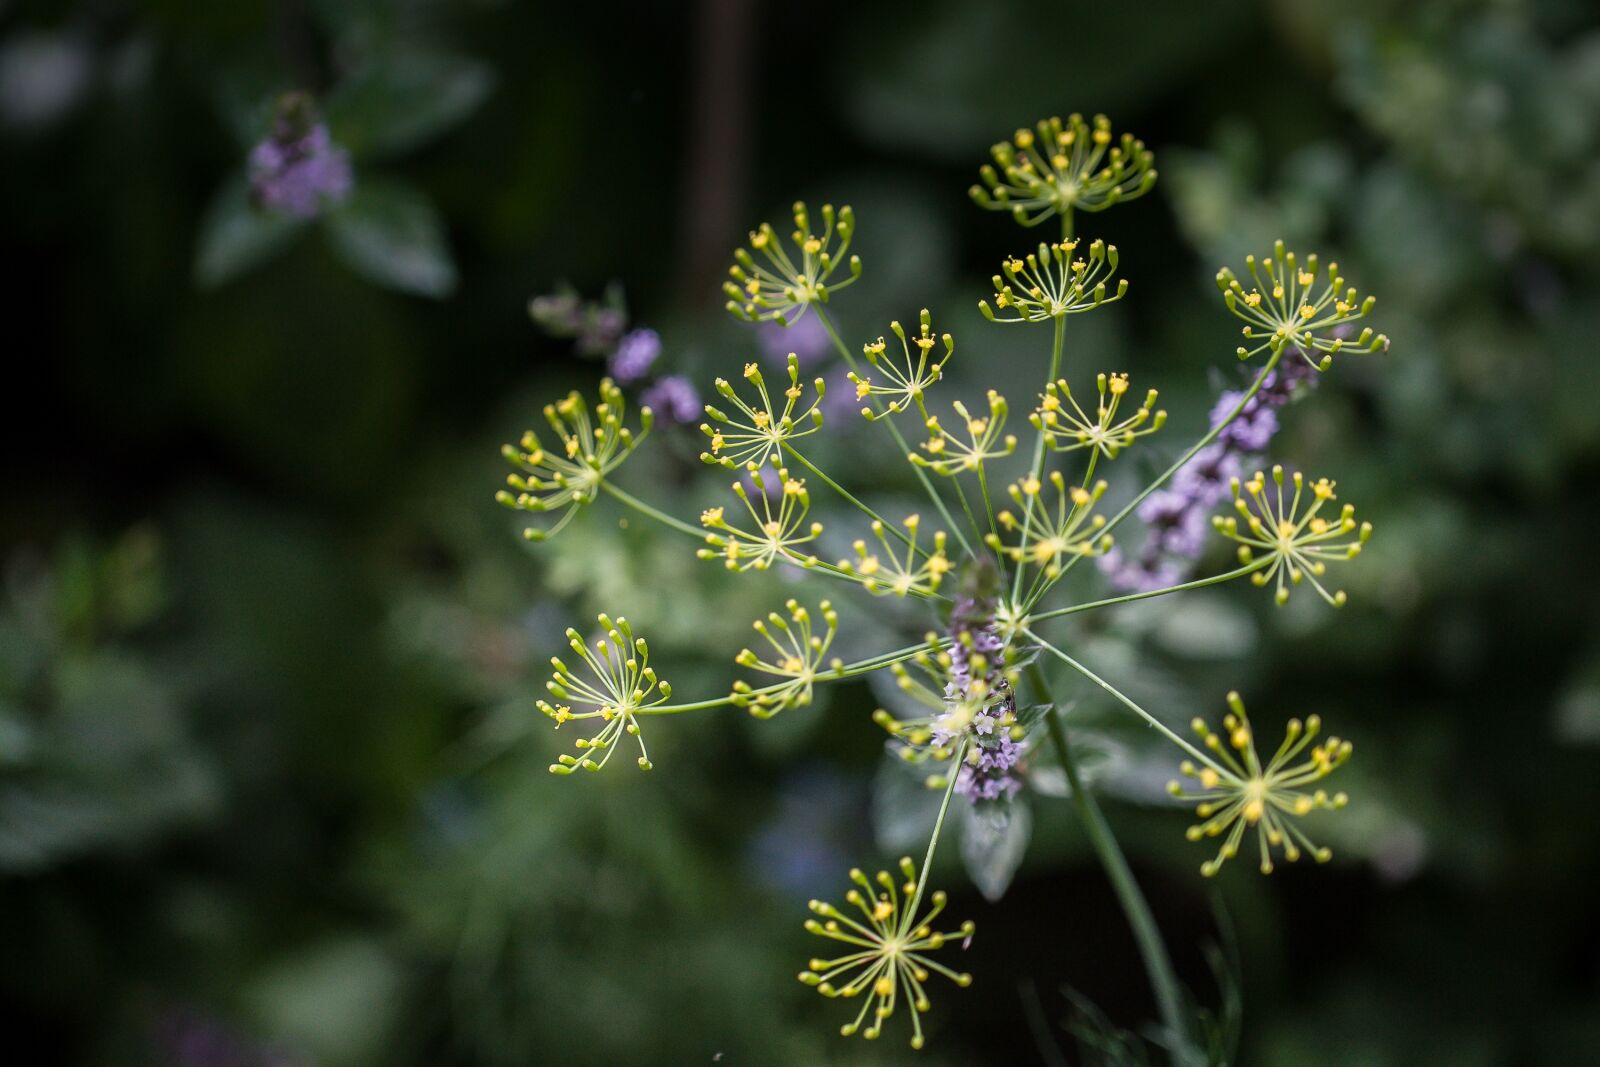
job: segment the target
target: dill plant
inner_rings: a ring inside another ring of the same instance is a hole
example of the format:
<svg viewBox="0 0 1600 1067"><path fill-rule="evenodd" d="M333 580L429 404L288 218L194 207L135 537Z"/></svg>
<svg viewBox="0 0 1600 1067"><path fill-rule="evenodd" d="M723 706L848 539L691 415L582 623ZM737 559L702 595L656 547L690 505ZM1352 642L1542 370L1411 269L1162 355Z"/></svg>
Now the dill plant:
<svg viewBox="0 0 1600 1067"><path fill-rule="evenodd" d="M736 572L793 567L829 596L812 608L795 596L755 624L759 647L729 651L744 671L724 692L681 701L648 663L648 645L622 617L601 616L594 634L567 633L576 661L557 659L540 710L566 731L589 728L549 770L560 775L603 770L618 746L637 746L636 766L651 769L643 734L676 715L744 711L765 718L808 705L817 686L886 671L919 714L874 713L896 757L919 768L942 799L924 856L872 874L851 869L843 906L812 900L805 927L838 954L811 958L798 978L825 996L853 1002L840 1033L876 1039L895 1016L909 1016L910 1044L921 1049L935 976L963 988L974 979L935 956L975 936L970 920L945 931L946 896L927 881L953 803L1004 808L1026 785L1025 770L1048 751L1065 772L1081 821L1131 923L1161 1013L1159 1040L1178 1064L1207 1059L1153 917L1081 772L1044 664L1062 664L1154 729L1176 748L1170 795L1194 808L1189 842L1214 841L1217 851L1199 867L1206 877L1245 852L1268 874L1278 861L1330 858L1300 825L1303 817L1348 803L1319 784L1351 756L1351 742L1323 734L1319 717L1288 718L1282 743L1263 761L1241 697L1230 692L1219 729L1195 714L1189 740L1064 647L1058 623L1073 615L1238 580L1270 587L1278 604L1307 584L1335 609L1345 602L1328 569L1357 557L1371 533L1327 479L1282 470L1246 475L1239 457L1260 451L1276 424L1273 410L1345 356L1387 351L1388 338L1360 324L1375 304L1318 257L1276 247L1216 276L1224 309L1245 322L1233 356L1254 372L1246 388L1223 396L1206 432L1128 501L1109 511L1103 469L1165 426L1157 391L1110 367L1079 384L1062 375L1068 320L1128 297L1117 247L1076 233L1079 220L1144 195L1158 179L1152 152L1103 116L1046 119L995 146L970 194L977 206L1056 233L1001 263L980 309L990 323L1038 331L1039 383L1025 419L1012 421L1008 399L989 389L981 406L939 402L939 385L957 344L924 310L917 323L852 347L839 334L828 307L865 269L849 249L858 224L850 207L794 205L789 234L763 222L736 253L724 287L728 313L741 320L785 329L813 316L847 365L861 416L890 439L927 496L928 512L889 519L813 461L806 438L827 431L824 379L804 380L795 354L774 382L752 361L729 357L738 373L714 381L717 403L704 405L705 464L736 475L730 500L691 519L674 515L617 485L617 473L652 428L648 405L632 419L619 386L603 379L593 406L576 393L545 408L553 439L531 431L503 454L517 469L497 500L517 511L556 518L525 531L536 542L562 530L576 512L605 496L689 542L685 549ZM1215 534L1236 544L1236 567L1192 580L1148 566L1129 581L1116 545L1130 518L1147 523L1146 546L1172 553L1179 521L1192 557L1210 511L1231 488L1235 513L1210 518ZM918 641L877 653L837 646L837 615L850 593L923 600L930 627ZM824 558L811 499L815 491L831 492L867 526L846 558ZM1126 593L1063 604L1062 581L1089 558Z"/></svg>

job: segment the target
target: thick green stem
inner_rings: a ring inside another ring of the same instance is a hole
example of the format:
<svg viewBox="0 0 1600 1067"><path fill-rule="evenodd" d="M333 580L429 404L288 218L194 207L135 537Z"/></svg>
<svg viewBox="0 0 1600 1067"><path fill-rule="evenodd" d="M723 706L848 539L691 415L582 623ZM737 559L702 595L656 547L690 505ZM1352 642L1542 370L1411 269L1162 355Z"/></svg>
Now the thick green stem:
<svg viewBox="0 0 1600 1067"><path fill-rule="evenodd" d="M1202 1067L1204 1059L1194 1041L1185 1015L1183 994L1155 919L1099 806L1082 781L1058 710L1052 708L1046 717L1050 736L1057 750L1074 801L1091 844L1112 885L1131 928L1154 994L1172 1061L1181 1067ZM1042 697L1047 695L1042 673L1034 663L1031 670Z"/></svg>
<svg viewBox="0 0 1600 1067"><path fill-rule="evenodd" d="M1050 368L1046 381L1046 387L1059 376L1064 339L1065 316L1057 316L1054 321L1054 330ZM1029 524L1024 522L1020 537L1020 553L1014 575L1011 599L1014 604L1019 601L1025 568L1023 561L1028 543ZM1031 479L1036 482L1041 479L1046 442L1042 424L1037 431L1030 471ZM1035 502L1031 498L1026 505L1030 514Z"/></svg>

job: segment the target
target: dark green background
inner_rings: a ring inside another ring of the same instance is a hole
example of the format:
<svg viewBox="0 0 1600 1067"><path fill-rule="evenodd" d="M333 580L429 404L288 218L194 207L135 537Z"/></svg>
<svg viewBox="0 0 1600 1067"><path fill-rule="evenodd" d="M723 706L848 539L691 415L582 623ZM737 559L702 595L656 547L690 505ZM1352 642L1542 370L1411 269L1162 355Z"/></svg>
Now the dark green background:
<svg viewBox="0 0 1600 1067"><path fill-rule="evenodd" d="M835 304L847 338L867 339L926 305L958 338L951 390L998 384L1024 409L1044 339L983 324L974 308L1000 258L1031 240L965 197L990 143L1047 113L1105 111L1157 152L1156 192L1079 226L1120 245L1130 298L1072 325L1072 375L1127 368L1174 412L1152 456L1173 455L1237 371L1211 273L1282 236L1337 257L1351 281L1376 294L1389 354L1340 362L1313 398L1290 409L1272 457L1335 478L1378 533L1344 580L1353 602L1337 614L1303 594L1281 612L1248 587L1205 599L1185 617L1133 611L1064 634L1136 690L1214 718L1237 685L1260 722L1316 711L1357 744L1349 811L1314 825L1339 853L1330 867L1201 879L1178 812L1106 798L1188 982L1215 999L1202 948L1233 928L1245 1005L1241 1064L1472 1065L1590 1062L1599 1046L1600 630L1593 606L1600 447L1600 30L1583 2L1032 4L573 4L306 2L10 4L0 11L0 203L9 262L0 512L0 1017L10 1045L40 1063L368 1064L875 1063L910 1059L896 1029L875 1046L834 1037L841 1010L792 981L813 946L799 929L807 894L841 895L847 865L885 858L866 829L881 751L865 686L766 724L716 712L654 729L655 771L555 781L542 770L560 746L530 706L563 626L605 609L634 619L685 696L726 686L746 622L787 595L773 579L730 580L604 511L533 551L491 498L503 475L496 452L549 400L599 373L529 324L525 301L564 278L595 296L612 280L701 388L752 357L754 338L722 315L718 276L740 234L796 197L855 204L867 276ZM277 91L305 87L330 98L366 63L425 85L416 100L391 91L335 132L355 148L430 99L439 55L490 79L482 105L358 155L356 182L406 181L434 203L459 279L443 300L397 294L350 270L316 231L220 288L197 286L193 267L208 202L244 157L239 134ZM1004 900L984 904L947 849L937 877L978 925L972 990L937 989L925 1063L1042 1063L1023 1006L1036 1001L1051 1030L1073 986L1131 1028L1151 1012L1130 937L1064 803L1040 800L1034 848ZM687 515L721 483L694 461L692 432L665 432L623 472L624 484ZM834 462L891 501L905 480L882 439L853 427L833 447ZM77 87L41 112L39 77Z"/></svg>

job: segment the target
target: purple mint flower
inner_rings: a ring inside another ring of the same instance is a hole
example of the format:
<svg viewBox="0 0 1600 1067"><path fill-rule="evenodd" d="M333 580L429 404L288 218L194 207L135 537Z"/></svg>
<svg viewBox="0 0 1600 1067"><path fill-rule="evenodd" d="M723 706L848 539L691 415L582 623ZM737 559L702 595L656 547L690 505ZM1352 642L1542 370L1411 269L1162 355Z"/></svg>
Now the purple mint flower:
<svg viewBox="0 0 1600 1067"><path fill-rule="evenodd" d="M659 418L667 422L683 424L691 423L699 417L703 410L699 394L688 378L681 375L671 375L659 379L643 391L640 398L642 404L651 408Z"/></svg>
<svg viewBox="0 0 1600 1067"><path fill-rule="evenodd" d="M348 154L332 142L326 126L318 121L302 133L295 132L300 122L285 116L276 122L271 133L251 150L248 163L252 196L257 204L280 215L301 219L315 218L327 205L339 203L349 195L353 182Z"/></svg>
<svg viewBox="0 0 1600 1067"><path fill-rule="evenodd" d="M1224 497L1229 490L1232 478L1242 475L1242 465L1237 455L1224 442L1214 442L1197 453L1191 461L1174 475L1172 482L1173 491L1195 500L1208 509Z"/></svg>
<svg viewBox="0 0 1600 1067"><path fill-rule="evenodd" d="M832 342L817 316L806 316L787 328L776 322L761 323L756 329L765 360L777 367L787 367L787 355L792 352L797 356L800 367L806 367L816 363L831 351Z"/></svg>
<svg viewBox="0 0 1600 1067"><path fill-rule="evenodd" d="M662 347L659 335L653 329L641 328L632 331L622 337L610 359L608 368L610 376L620 384L630 384L643 378L661 354Z"/></svg>
<svg viewBox="0 0 1600 1067"><path fill-rule="evenodd" d="M840 365L822 374L827 389L821 401L821 410L825 419L830 421L834 427L848 427L863 422L859 414L862 403L856 399L855 387L848 377L848 371ZM809 317L800 322L812 321Z"/></svg>
<svg viewBox="0 0 1600 1067"><path fill-rule="evenodd" d="M1175 561L1162 557L1158 551L1148 551L1131 560L1124 557L1119 548L1114 548L1097 559L1097 565L1113 587L1126 592L1149 592L1170 587L1180 582L1184 576L1183 568Z"/></svg>
<svg viewBox="0 0 1600 1067"><path fill-rule="evenodd" d="M1021 746L1011 738L1008 732L999 732L992 741L979 742L979 757L975 763L963 763L954 790L975 800L1010 800L1021 789L1022 783L1015 770L1021 755Z"/></svg>

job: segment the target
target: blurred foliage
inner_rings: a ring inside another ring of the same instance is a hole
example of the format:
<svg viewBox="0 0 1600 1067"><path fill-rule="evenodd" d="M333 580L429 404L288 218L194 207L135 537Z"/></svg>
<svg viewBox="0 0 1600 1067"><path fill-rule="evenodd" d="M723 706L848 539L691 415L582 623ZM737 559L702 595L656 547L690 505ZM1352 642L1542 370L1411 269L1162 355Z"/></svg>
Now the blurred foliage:
<svg viewBox="0 0 1600 1067"><path fill-rule="evenodd" d="M600 13L466 0L140 5L19 3L0 8L0 202L16 262L13 373L0 510L0 1014L19 1043L80 1064L894 1063L914 1059L899 1044L845 1044L793 973L805 958L804 898L836 894L877 833L888 856L928 812L881 767L871 688L844 688L808 716L688 718L651 738L655 773L561 782L542 773L558 746L530 705L563 627L602 608L628 612L680 693L724 687L733 666L710 658L786 595L782 578L740 583L597 509L534 556L490 497L503 475L495 449L594 369L529 326L526 299L568 277L584 293L624 282L633 318L662 332L665 364L705 385L756 351L749 329L727 321L694 245L711 226L711 261L797 196L855 205L866 275L836 302L847 336L874 336L924 305L959 339L948 388L1029 394L1039 354L977 315L984 280L1018 235L964 199L989 143L1045 113L1106 110L1155 150L1162 180L1153 195L1102 220L1135 287L1071 337L1071 373L1125 368L1161 386L1175 448L1235 373L1210 274L1281 237L1320 249L1378 297L1390 355L1345 361L1314 398L1287 411L1276 458L1332 475L1378 526L1340 615L1223 592L1102 616L1071 633L1086 657L1182 721L1237 685L1256 707L1320 712L1357 742L1348 818L1327 821L1333 866L1201 884L1161 790L1171 762L1090 691L1073 714L1101 790L1197 998L1231 1020L1204 946L1223 943L1210 895L1236 928L1242 1064L1584 1063L1599 1042L1600 625L1595 618L1600 301L1600 27L1579 0L1174 3L1146 16L1102 4L1055 21L1028 3L765 5L732 52L712 47L716 5ZM1025 857L1010 829L975 827L937 874L978 923L973 988L936 1005L926 1062L1140 1062L1127 1032L1151 1011L1130 937L1047 768L1038 768ZM310 89L357 166L357 190L317 242L244 215L243 160L275 93ZM688 512L708 493L689 428L631 464L625 481ZM743 57L748 123L710 131L698 79ZM858 437L831 446L879 487L873 506L908 511L905 473ZM845 613L843 645L877 649L906 621L876 601ZM694 217L690 185L707 165L732 175L727 218Z"/></svg>

